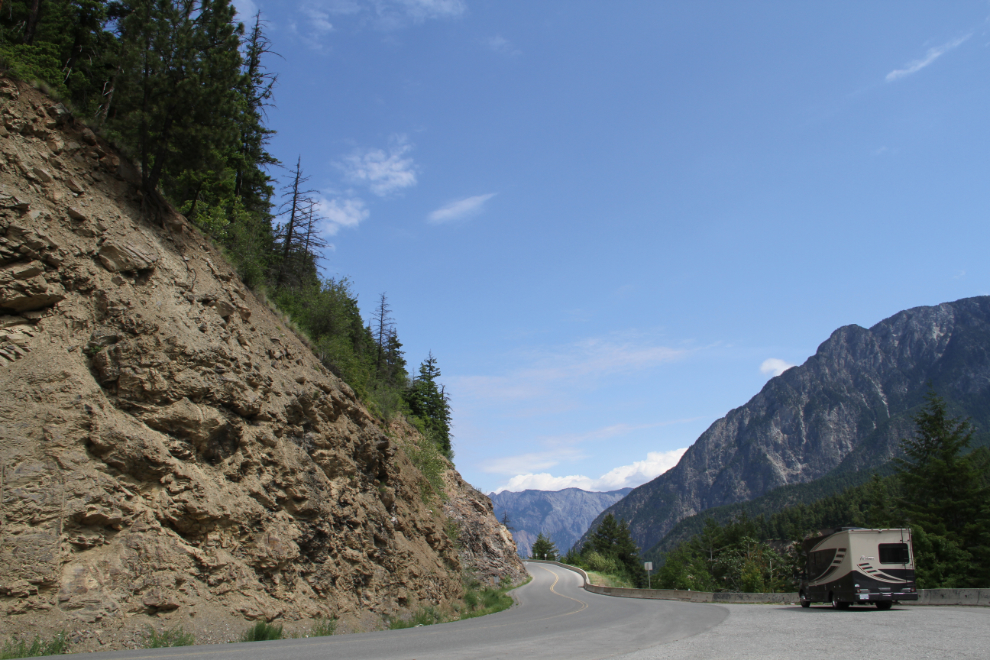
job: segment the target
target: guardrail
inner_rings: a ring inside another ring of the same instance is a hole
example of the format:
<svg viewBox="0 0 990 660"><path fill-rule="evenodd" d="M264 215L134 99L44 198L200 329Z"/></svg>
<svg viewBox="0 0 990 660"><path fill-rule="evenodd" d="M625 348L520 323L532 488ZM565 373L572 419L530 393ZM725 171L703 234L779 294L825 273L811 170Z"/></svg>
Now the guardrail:
<svg viewBox="0 0 990 660"><path fill-rule="evenodd" d="M754 603L799 603L798 593L781 593L777 594L765 593L703 592L684 590L618 588L593 585L585 571L577 567L553 561L527 559L526 562L553 564L580 574L584 580L584 589L590 592L616 597L650 599L674 600L686 602L731 604ZM923 606L990 606L990 589L931 589L918 591L919 597L918 601L902 601L900 605Z"/></svg>

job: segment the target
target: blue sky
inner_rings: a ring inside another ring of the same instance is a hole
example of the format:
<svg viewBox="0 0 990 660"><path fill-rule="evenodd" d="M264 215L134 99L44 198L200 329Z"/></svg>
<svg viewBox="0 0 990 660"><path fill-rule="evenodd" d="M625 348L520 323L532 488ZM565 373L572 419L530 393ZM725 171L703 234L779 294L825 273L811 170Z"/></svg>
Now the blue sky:
<svg viewBox="0 0 990 660"><path fill-rule="evenodd" d="M278 131L270 149L286 164L299 157L324 203L327 276L350 277L367 315L381 291L388 295L412 371L432 349L452 399L457 466L466 479L481 490L577 487L604 490L642 483L665 469L714 421L753 396L783 366L802 363L833 330L848 323L869 326L902 309L988 293L990 188L990 5L987 1L834 3L452 0L237 0L243 15L261 9L277 57L268 63L280 75L270 125Z"/></svg>

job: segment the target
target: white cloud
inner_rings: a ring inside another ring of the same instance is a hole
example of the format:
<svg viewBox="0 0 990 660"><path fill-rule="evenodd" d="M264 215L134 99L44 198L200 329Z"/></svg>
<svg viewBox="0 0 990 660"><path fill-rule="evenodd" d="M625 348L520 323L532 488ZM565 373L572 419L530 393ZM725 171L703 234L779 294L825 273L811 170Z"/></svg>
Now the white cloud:
<svg viewBox="0 0 990 660"><path fill-rule="evenodd" d="M885 78L888 83L911 75L930 65L943 54L959 46L970 38L973 34L969 34L936 47L930 48L923 58L909 62L904 68L891 71Z"/></svg>
<svg viewBox="0 0 990 660"><path fill-rule="evenodd" d="M327 19L331 16L346 17L357 21L357 26L369 24L380 29L390 30L403 28L413 24L419 24L431 19L455 18L466 12L466 6L463 0L309 0L301 8L302 13L308 16L314 13L323 14Z"/></svg>
<svg viewBox="0 0 990 660"><path fill-rule="evenodd" d="M368 218L370 213L366 207L364 201L358 198L339 198L330 200L320 200L317 205L317 213L326 219L324 233L331 236L336 235L341 228L355 228L363 221Z"/></svg>
<svg viewBox="0 0 990 660"><path fill-rule="evenodd" d="M317 36L333 31L334 27L330 20L330 13L323 8L313 3L305 3L300 8L300 12L306 17L308 25Z"/></svg>
<svg viewBox="0 0 990 660"><path fill-rule="evenodd" d="M511 57L515 57L521 55L521 51L516 48L514 44L500 35L497 35L484 40L484 44L492 51L498 54Z"/></svg>
<svg viewBox="0 0 990 660"><path fill-rule="evenodd" d="M258 11L256 3L251 0L234 0L233 3L235 7L238 20L246 23L256 15Z"/></svg>
<svg viewBox="0 0 990 660"><path fill-rule="evenodd" d="M781 375L785 371L795 366L781 359L775 358L770 358L763 362L760 367L760 372L763 374L770 374L774 377Z"/></svg>
<svg viewBox="0 0 990 660"><path fill-rule="evenodd" d="M557 465L562 461L577 460L585 456L577 449L570 448L555 451L537 452L495 459L486 461L482 469L486 473L507 475L536 470L548 469Z"/></svg>
<svg viewBox="0 0 990 660"><path fill-rule="evenodd" d="M416 168L412 158L406 156L412 148L404 136L396 136L387 152L381 149L359 149L344 158L337 166L343 170L346 179L354 184L367 186L373 194L383 197L417 184Z"/></svg>
<svg viewBox="0 0 990 660"><path fill-rule="evenodd" d="M593 387L599 378L616 374L647 370L684 357L689 351L654 344L638 336L613 335L609 337L590 338L570 344L532 352L525 356L529 366L519 368L503 376L464 376L451 378L462 398L489 402L500 401L536 400L541 397L555 396L572 386Z"/></svg>
<svg viewBox="0 0 990 660"><path fill-rule="evenodd" d="M497 193L489 193L453 201L428 214L428 221L432 224L441 224L458 220L474 215L480 212L487 201L495 196Z"/></svg>
<svg viewBox="0 0 990 660"><path fill-rule="evenodd" d="M504 485L498 488L495 492L507 490L515 492L528 489L541 490L559 490L573 487L591 491L609 491L629 487L636 487L653 479L667 471L677 464L687 449L681 448L665 452L648 452L646 460L634 462L630 465L617 467L598 478L594 479L581 475L575 475L556 477L548 473L528 473L515 475ZM542 469L535 465L530 469Z"/></svg>
<svg viewBox="0 0 990 660"><path fill-rule="evenodd" d="M389 2L379 0L374 4L381 6L396 5L413 19L421 21L430 18L438 18L455 17L463 14L466 8L464 0L396 0Z"/></svg>

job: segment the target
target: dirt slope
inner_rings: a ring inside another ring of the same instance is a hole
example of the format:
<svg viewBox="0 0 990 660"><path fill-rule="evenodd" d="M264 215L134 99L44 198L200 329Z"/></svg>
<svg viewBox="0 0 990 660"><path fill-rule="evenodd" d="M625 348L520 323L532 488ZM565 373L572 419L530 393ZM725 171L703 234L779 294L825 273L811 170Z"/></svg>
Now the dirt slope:
<svg viewBox="0 0 990 660"><path fill-rule="evenodd" d="M182 624L202 642L237 637L251 620L299 621L321 615L338 617L355 629L421 604L445 604L461 595L462 558L489 579L523 575L511 540L491 514L491 503L449 472L450 512L461 520L452 528L438 503L423 501L421 476L403 449L420 438L413 432L386 431L363 408L348 386L328 372L270 308L244 287L209 242L176 213L156 223L142 216L137 174L125 160L45 96L23 84L0 80L0 613L0 635L67 629L79 650L133 645L144 627ZM450 538L450 529L463 531L465 539Z"/></svg>

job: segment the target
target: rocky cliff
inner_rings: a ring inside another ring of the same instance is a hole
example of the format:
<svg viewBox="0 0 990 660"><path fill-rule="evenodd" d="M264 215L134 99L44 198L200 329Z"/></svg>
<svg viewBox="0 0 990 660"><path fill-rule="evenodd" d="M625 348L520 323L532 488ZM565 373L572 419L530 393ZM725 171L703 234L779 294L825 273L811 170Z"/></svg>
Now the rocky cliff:
<svg viewBox="0 0 990 660"><path fill-rule="evenodd" d="M136 171L109 146L44 95L20 83L0 81L0 572L1 633L68 630L77 650L132 644L145 625L183 624L203 642L236 638L250 620L295 621L317 616L336 616L356 630L420 605L445 605L462 595L461 572L468 567L491 579L522 574L513 543L491 514L491 504L448 470L449 513L424 495L424 478L407 454L422 439L410 429L385 428L364 409L349 387L325 369L280 317L240 282L208 239L171 211L152 220L143 212Z"/></svg>
<svg viewBox="0 0 990 660"><path fill-rule="evenodd" d="M679 520L714 506L749 500L781 485L809 482L828 474L884 464L897 454L900 439L913 432L912 417L922 403L929 382L949 404L953 415L971 417L980 434L978 440L985 444L990 426L990 297L978 297L900 312L868 329L853 325L836 330L805 363L770 380L747 404L728 413L704 432L673 469L640 487L601 514L593 525L609 512L630 521L635 541L645 550L657 543Z"/></svg>
<svg viewBox="0 0 990 660"><path fill-rule="evenodd" d="M588 528L590 524L602 510L613 504L630 492L629 488L606 492L589 492L574 487L557 491L528 490L520 492L505 492L489 494L497 517L501 521L504 515L508 515L520 556L528 558L538 534L542 533L553 541L561 554L566 553Z"/></svg>

